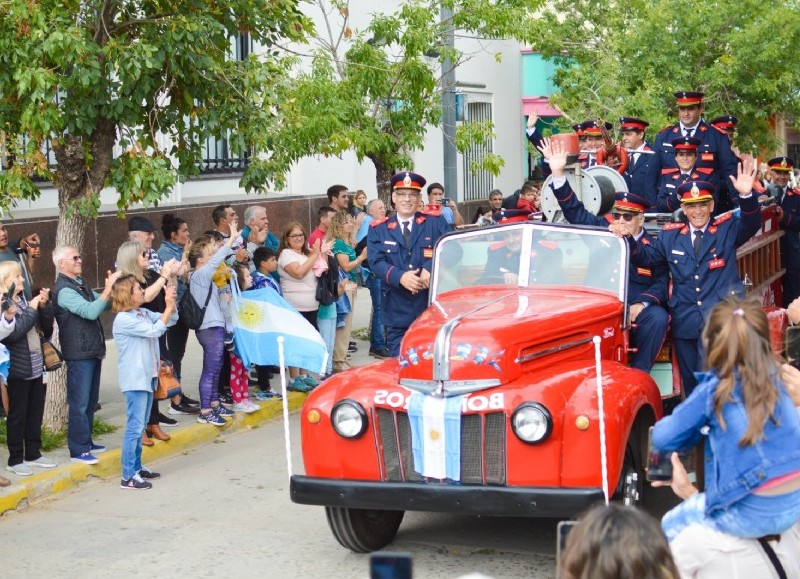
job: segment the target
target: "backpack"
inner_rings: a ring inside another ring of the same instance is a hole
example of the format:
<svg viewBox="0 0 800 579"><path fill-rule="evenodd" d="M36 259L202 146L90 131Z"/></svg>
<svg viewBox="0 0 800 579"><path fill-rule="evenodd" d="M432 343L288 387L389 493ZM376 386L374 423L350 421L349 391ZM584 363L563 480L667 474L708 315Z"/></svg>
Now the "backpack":
<svg viewBox="0 0 800 579"><path fill-rule="evenodd" d="M315 297L320 304L326 306L333 304L338 300L339 267L335 257L328 255L328 270L318 277L318 283Z"/></svg>
<svg viewBox="0 0 800 579"><path fill-rule="evenodd" d="M209 286L208 294L204 304L201 308L191 293L191 287L187 288L187 291L181 299L179 306L179 310L181 322L189 329L196 330L202 325L204 318L206 309L210 300L213 287L213 281ZM191 278L188 283L191 286Z"/></svg>

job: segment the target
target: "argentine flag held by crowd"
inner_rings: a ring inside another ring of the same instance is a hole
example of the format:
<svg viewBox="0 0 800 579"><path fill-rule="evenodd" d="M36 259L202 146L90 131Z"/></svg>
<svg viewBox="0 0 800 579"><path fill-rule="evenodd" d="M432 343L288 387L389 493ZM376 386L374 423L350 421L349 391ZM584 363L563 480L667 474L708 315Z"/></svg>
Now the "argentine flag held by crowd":
<svg viewBox="0 0 800 579"><path fill-rule="evenodd" d="M461 431L461 416L463 396L439 398L415 392L408 399L408 413L411 429L414 470L422 476L439 479L450 479L456 482L460 481Z"/></svg>
<svg viewBox="0 0 800 579"><path fill-rule="evenodd" d="M261 365L280 365L277 338L284 336L285 365L302 368L315 373L324 373L328 355L325 343L319 333L302 315L271 288L267 288L239 293L236 288L234 292L234 321L236 350L247 368L251 363Z"/></svg>

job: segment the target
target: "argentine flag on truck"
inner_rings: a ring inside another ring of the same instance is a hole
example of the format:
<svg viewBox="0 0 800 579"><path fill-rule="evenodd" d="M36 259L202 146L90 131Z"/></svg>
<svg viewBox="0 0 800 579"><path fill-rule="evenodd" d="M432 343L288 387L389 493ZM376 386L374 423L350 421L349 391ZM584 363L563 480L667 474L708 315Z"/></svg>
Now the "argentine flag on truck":
<svg viewBox="0 0 800 579"><path fill-rule="evenodd" d="M270 287L241 293L237 288L232 288L234 297L234 330L236 349L246 368L252 363L259 365L280 365L277 340L279 336L284 336L285 364L289 366L298 367L317 373L324 373L328 355L325 343L318 332L302 315Z"/></svg>
<svg viewBox="0 0 800 579"><path fill-rule="evenodd" d="M408 400L408 413L411 430L414 470L422 476L439 479L449 479L460 482L461 430L461 414L464 396L439 398L414 392Z"/></svg>

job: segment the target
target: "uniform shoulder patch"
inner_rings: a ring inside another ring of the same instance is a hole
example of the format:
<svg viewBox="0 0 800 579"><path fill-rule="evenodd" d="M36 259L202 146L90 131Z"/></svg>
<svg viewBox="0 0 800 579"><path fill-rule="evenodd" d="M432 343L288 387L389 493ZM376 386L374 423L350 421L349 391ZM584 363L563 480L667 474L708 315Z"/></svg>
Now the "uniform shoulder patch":
<svg viewBox="0 0 800 579"><path fill-rule="evenodd" d="M390 219L389 218L385 216L385 217L378 219L373 220L370 224L370 227L375 227L384 223L388 221Z"/></svg>
<svg viewBox="0 0 800 579"><path fill-rule="evenodd" d="M651 241L650 240L647 236L643 236L640 240L641 243L647 245L651 245Z"/></svg>
<svg viewBox="0 0 800 579"><path fill-rule="evenodd" d="M714 125L711 125L711 127L718 131L720 133L727 136L727 135L726 131L721 128ZM700 129L703 130L705 129Z"/></svg>
<svg viewBox="0 0 800 579"><path fill-rule="evenodd" d="M787 196L793 196L800 195L800 189L795 188L788 191L787 192Z"/></svg>
<svg viewBox="0 0 800 579"><path fill-rule="evenodd" d="M684 227L684 224L679 222L675 222L677 223L667 223L663 226L663 230L665 231L676 230L680 229Z"/></svg>
<svg viewBox="0 0 800 579"><path fill-rule="evenodd" d="M415 223L419 225L423 224L426 220L426 218L424 214L419 214L415 219Z"/></svg>
<svg viewBox="0 0 800 579"><path fill-rule="evenodd" d="M659 130L659 134L664 133L665 133L670 130L673 129L677 130L677 127L674 125L669 125Z"/></svg>
<svg viewBox="0 0 800 579"><path fill-rule="evenodd" d="M733 213L734 212L730 211L720 216L713 222L712 226L717 226L729 220L733 217Z"/></svg>

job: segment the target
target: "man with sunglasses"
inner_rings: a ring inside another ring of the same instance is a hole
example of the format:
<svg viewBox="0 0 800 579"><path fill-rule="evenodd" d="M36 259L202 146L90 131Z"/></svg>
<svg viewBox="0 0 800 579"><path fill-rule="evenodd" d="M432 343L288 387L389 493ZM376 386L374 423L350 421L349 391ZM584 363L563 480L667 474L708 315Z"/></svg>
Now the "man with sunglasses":
<svg viewBox="0 0 800 579"><path fill-rule="evenodd" d="M402 172L391 177L392 200L397 213L390 218L373 220L368 233L368 257L371 270L380 279L384 293L383 310L383 319L386 331L389 356L399 356L402 339L408 328L427 307L431 265L434 243L450 229L444 217L418 212L421 192L427 181L421 176L412 172Z"/></svg>
<svg viewBox="0 0 800 579"><path fill-rule="evenodd" d="M105 446L93 444L92 435L93 418L99 395L101 365L106 353L104 333L100 321L100 315L111 306L109 298L113 284L120 276L119 272L107 273L103 292L99 295L86 285L81 275L83 261L76 247L66 245L56 247L51 255L58 275L52 290L52 300L59 331L60 342L63 356L66 362L68 417L67 439L71 461L86 464L98 464L97 454L106 451Z"/></svg>
<svg viewBox="0 0 800 579"><path fill-rule="evenodd" d="M705 181L687 182L678 188L682 208L689 223L668 223L658 238L649 243L636 240L627 224L616 222L609 227L615 234L627 237L631 250L631 261L639 266L650 267L668 264L673 284L669 305L672 315L672 331L684 392L688 396L696 385L694 371L701 371L705 354L702 348L701 336L705 320L712 307L728 295L744 296L744 287L737 271L736 250L753 236L761 228L761 212L753 186L756 170L748 160L744 165L739 166L737 179L730 179L739 195L740 217L729 212L711 221L714 208L713 185Z"/></svg>
<svg viewBox="0 0 800 579"><path fill-rule="evenodd" d="M629 265L628 288L628 303L631 321L636 326L630 331L631 345L637 349L630 361L631 366L649 372L663 343L669 323L669 316L665 308L668 295L668 269L665 263L652 266L636 266L632 261ZM625 224L633 237L642 244L651 244L654 240L643 228L645 211L651 203L643 196L632 192L615 192L615 202L611 213L600 217L589 212L575 194L565 177L567 154L560 143L546 141L541 150L549 162L552 173L551 187L565 217L569 223L607 228L616 221Z"/></svg>

